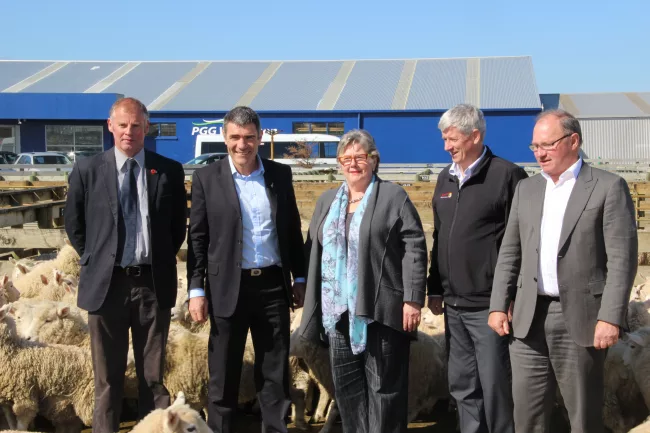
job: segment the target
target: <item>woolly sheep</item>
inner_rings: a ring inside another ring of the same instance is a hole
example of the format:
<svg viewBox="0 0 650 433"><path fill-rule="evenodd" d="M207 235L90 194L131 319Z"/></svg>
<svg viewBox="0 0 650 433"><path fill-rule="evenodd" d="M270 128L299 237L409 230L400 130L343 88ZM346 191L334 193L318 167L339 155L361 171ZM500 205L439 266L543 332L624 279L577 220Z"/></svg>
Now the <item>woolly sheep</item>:
<svg viewBox="0 0 650 433"><path fill-rule="evenodd" d="M12 273L12 281L17 281L18 280L30 272L36 264L36 261L30 258L25 258L17 260L12 257L9 257L9 261L14 265L14 269Z"/></svg>
<svg viewBox="0 0 650 433"><path fill-rule="evenodd" d="M631 371L643 397L647 409L650 409L650 327L645 327L626 335L626 344L625 351L623 355L623 362L630 372Z"/></svg>
<svg viewBox="0 0 650 433"><path fill-rule="evenodd" d="M54 298L49 300L60 300L67 296L68 289L75 285L74 281L68 278L60 271L52 267L47 275L42 273L31 272L26 276L15 283L15 287L19 290L21 298L47 299ZM64 284L69 285L67 289ZM55 287L47 287L52 285Z"/></svg>
<svg viewBox="0 0 650 433"><path fill-rule="evenodd" d="M94 403L94 386L91 356L87 350L71 346L51 345L43 345L22 341L17 337L15 321L7 313L10 308L4 307L0 308L0 363L3 367L0 371L0 404L10 406L16 417L16 428L25 431L39 412L56 425L80 424L78 418L86 425L91 425ZM71 410L60 410L67 407Z"/></svg>
<svg viewBox="0 0 650 433"><path fill-rule="evenodd" d="M630 331L635 331L641 328L645 327L650 326L650 299L643 301L631 301L628 305L627 316L628 324Z"/></svg>
<svg viewBox="0 0 650 433"><path fill-rule="evenodd" d="M629 433L650 433L650 418L648 418L644 423L636 427L629 431Z"/></svg>
<svg viewBox="0 0 650 433"><path fill-rule="evenodd" d="M8 275L4 274L0 279L0 307L8 303L17 301L20 297L20 293L9 279Z"/></svg>
<svg viewBox="0 0 650 433"><path fill-rule="evenodd" d="M207 385L209 377L208 362L208 343L209 335L201 333L193 333L182 327L172 324L167 343L164 382L170 394L175 394L181 391L185 392L187 404L198 411L207 406ZM245 346L238 399L239 403L247 403L256 399L257 393L254 383L254 350L249 333Z"/></svg>
<svg viewBox="0 0 650 433"><path fill-rule="evenodd" d="M49 275L51 274L51 270L55 268L60 270L67 276L77 279L79 278L81 269L79 262L80 257L71 245L66 244L58 253L56 257L52 260L44 261L37 263L31 271L35 273Z"/></svg>
<svg viewBox="0 0 650 433"><path fill-rule="evenodd" d="M187 433L191 432L202 433L212 433L212 431L203 420L198 412L194 410L185 403L184 393L180 392L175 402L168 409L156 409L149 414L135 426L131 433Z"/></svg>
<svg viewBox="0 0 650 433"><path fill-rule="evenodd" d="M614 433L624 433L645 419L648 414L639 388L629 367L625 365L624 358L628 343L626 338L609 348L605 362L603 420L606 427Z"/></svg>
<svg viewBox="0 0 650 433"><path fill-rule="evenodd" d="M641 274L639 275L646 280L641 284L634 287L631 293L631 300L640 301L644 301L650 299L650 280Z"/></svg>

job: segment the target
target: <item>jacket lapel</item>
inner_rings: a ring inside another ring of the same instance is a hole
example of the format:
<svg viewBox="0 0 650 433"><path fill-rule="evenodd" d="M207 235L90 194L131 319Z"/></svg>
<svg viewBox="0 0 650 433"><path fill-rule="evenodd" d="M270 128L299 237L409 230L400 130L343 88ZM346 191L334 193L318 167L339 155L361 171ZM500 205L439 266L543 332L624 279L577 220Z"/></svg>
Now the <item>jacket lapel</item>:
<svg viewBox="0 0 650 433"><path fill-rule="evenodd" d="M104 162L100 168L103 181L105 186L115 225L117 226L118 222L118 200L117 187L118 183L117 174L117 168L114 151L114 147L105 152L103 158Z"/></svg>
<svg viewBox="0 0 650 433"><path fill-rule="evenodd" d="M158 183L160 175L159 174L156 166L154 163L153 159L148 151L145 151L145 171L147 184L146 185L148 196L149 209L153 209L157 192ZM153 214L150 210L149 215Z"/></svg>
<svg viewBox="0 0 650 433"><path fill-rule="evenodd" d="M579 219L594 189L596 182L593 178L591 168L584 161L575 184L570 196L564 216L559 244L558 245L558 251L562 250Z"/></svg>
<svg viewBox="0 0 650 433"><path fill-rule="evenodd" d="M277 191L274 184L274 176L272 172L269 168L265 163L265 160L262 159L262 164L264 168L264 176L265 186L271 209L272 220L276 223L277 228Z"/></svg>
<svg viewBox="0 0 650 433"><path fill-rule="evenodd" d="M537 181L534 186L534 190L532 196L532 200L530 203L531 227L536 240L536 249L539 250L541 234L541 225L543 213L543 209L545 198L546 184L546 180L542 175L537 175Z"/></svg>
<svg viewBox="0 0 650 433"><path fill-rule="evenodd" d="M218 176L221 180L221 183L223 187L224 195L225 199L235 208L237 214L241 219L241 207L235 184L231 170L229 160L229 158L224 158L218 162L213 163L218 164L219 172Z"/></svg>

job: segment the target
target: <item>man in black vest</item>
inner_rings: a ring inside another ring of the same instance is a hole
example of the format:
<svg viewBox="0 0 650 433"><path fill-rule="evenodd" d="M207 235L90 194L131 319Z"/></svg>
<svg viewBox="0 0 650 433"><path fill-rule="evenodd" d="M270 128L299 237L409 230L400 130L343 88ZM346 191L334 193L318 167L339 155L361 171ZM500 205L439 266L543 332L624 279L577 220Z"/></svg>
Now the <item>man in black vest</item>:
<svg viewBox="0 0 650 433"><path fill-rule="evenodd" d="M289 166L260 158L258 152L262 134L259 116L249 107L236 107L225 115L223 131L229 157L194 172L192 184L192 201L188 242L188 264L189 311L195 321L211 320L209 349L208 425L217 433L233 432L233 415L237 405L243 354L249 328L255 350L255 379L263 422L263 432L288 432L284 419L290 405L288 360L289 340L289 307L302 306L305 289L304 281L305 269L301 223L292 183L292 174Z"/></svg>
<svg viewBox="0 0 650 433"><path fill-rule="evenodd" d="M448 371L450 392L458 407L461 433L513 433L513 407L508 346L508 337L499 337L487 324L494 273L500 245L503 237L516 184L528 175L523 169L494 155L483 143L485 132L485 121L481 111L472 105L461 104L443 114L438 125L445 143L445 148L452 156L452 164L443 170L438 178L432 202L434 215L434 239L428 283L429 306L434 314L442 314L443 299L449 357Z"/></svg>
<svg viewBox="0 0 650 433"><path fill-rule="evenodd" d="M152 410L169 406L170 397L163 384L165 350L171 315L177 293L176 255L185 238L187 204L183 168L179 163L144 149L144 138L150 125L147 109L139 100L123 97L111 107L108 128L113 136L115 146L103 153L77 162L70 176L65 212L65 229L73 246L80 256L81 271L78 294L78 306L89 312L88 320L95 381L95 407L92 430L97 433L119 432L119 425L130 329L133 337L133 350L139 386L139 416L143 417Z"/></svg>

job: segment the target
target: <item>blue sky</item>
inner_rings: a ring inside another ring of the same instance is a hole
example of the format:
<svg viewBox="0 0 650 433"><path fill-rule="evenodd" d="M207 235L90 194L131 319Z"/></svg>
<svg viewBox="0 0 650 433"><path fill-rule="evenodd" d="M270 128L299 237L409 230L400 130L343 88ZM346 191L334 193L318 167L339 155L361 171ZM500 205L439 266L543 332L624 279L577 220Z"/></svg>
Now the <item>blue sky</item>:
<svg viewBox="0 0 650 433"><path fill-rule="evenodd" d="M579 0L516 1L438 0L369 1L341 0L264 1L152 0L142 1L0 0L2 15L0 30L0 59L89 60L282 60L428 58L531 55L540 93L649 91L650 54L650 0L587 1Z"/></svg>

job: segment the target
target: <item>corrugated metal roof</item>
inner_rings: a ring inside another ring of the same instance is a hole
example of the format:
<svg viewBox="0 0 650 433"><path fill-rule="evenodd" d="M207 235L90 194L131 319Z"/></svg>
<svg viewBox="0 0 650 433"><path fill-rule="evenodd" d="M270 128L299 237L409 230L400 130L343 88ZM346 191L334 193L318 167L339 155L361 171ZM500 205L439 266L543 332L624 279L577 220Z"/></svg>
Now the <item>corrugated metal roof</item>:
<svg viewBox="0 0 650 433"><path fill-rule="evenodd" d="M45 68L51 65L54 62L29 62L7 61L0 61L0 92L35 74Z"/></svg>
<svg viewBox="0 0 650 433"><path fill-rule="evenodd" d="M628 117L649 117L648 108L648 104L650 104L650 93L581 93L577 94L562 94L560 98L560 108L567 110L579 118Z"/></svg>
<svg viewBox="0 0 650 433"><path fill-rule="evenodd" d="M534 109L541 108L541 104L534 76L532 61L530 57L513 57L509 58L487 58L480 61L480 107L501 108L505 109L513 107Z"/></svg>
<svg viewBox="0 0 650 433"><path fill-rule="evenodd" d="M143 62L130 72L105 89L102 93L118 93L136 98L146 105L148 105L188 72L197 65L197 62Z"/></svg>
<svg viewBox="0 0 650 433"><path fill-rule="evenodd" d="M402 69L405 61L378 61L357 61L335 106L334 110L390 110Z"/></svg>
<svg viewBox="0 0 650 433"><path fill-rule="evenodd" d="M260 76L271 62L214 62L191 82L174 98L161 109L167 111L226 111L232 108L248 89Z"/></svg>
<svg viewBox="0 0 650 433"><path fill-rule="evenodd" d="M251 103L251 107L257 110L312 110L316 107L340 69L344 62L289 62L283 64Z"/></svg>
<svg viewBox="0 0 650 433"><path fill-rule="evenodd" d="M418 60L406 108L411 109L445 109L460 103L465 102L467 61L463 59L450 59L448 60Z"/></svg>
<svg viewBox="0 0 650 433"><path fill-rule="evenodd" d="M442 110L463 102L474 102L484 109L541 109L530 57L496 57L498 58L381 60L310 61L118 62L89 61L71 62L32 61L0 61L0 91L69 93L82 92L113 92L135 97L158 111L225 111L243 100L260 110L386 110L397 109ZM640 96L636 103L644 103Z"/></svg>
<svg viewBox="0 0 650 433"><path fill-rule="evenodd" d="M41 93L82 93L90 87L100 81L123 65L125 63L107 62L97 63L97 64L85 62L72 62L62 68L25 89L26 92Z"/></svg>

